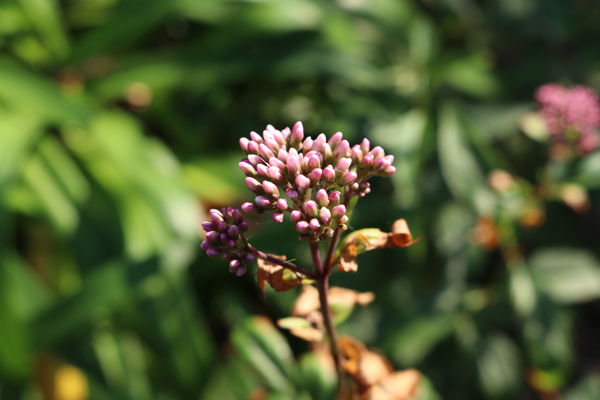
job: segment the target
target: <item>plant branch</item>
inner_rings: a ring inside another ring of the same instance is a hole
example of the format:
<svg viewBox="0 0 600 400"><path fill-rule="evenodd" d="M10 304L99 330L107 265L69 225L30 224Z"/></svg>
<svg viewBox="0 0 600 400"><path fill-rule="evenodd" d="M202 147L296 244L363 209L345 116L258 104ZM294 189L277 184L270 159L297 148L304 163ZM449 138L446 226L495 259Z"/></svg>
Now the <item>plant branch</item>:
<svg viewBox="0 0 600 400"><path fill-rule="evenodd" d="M316 277L314 272L305 269L294 265L290 263L280 260L274 257L256 249L248 245L247 250L256 257L277 265L281 266L304 276L310 279L315 279Z"/></svg>

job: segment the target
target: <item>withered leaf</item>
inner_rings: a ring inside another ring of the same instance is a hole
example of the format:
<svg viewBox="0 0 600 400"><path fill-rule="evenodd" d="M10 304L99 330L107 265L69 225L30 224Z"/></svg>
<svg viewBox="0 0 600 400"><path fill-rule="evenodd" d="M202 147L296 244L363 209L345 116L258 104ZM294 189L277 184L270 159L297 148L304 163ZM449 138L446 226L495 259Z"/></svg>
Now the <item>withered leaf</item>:
<svg viewBox="0 0 600 400"><path fill-rule="evenodd" d="M417 370L410 370L393 372L393 367L385 357L378 353L367 349L360 341L343 335L338 342L343 352L345 359L343 367L353 380L359 398L363 400L414 400L417 391L421 376Z"/></svg>
<svg viewBox="0 0 600 400"><path fill-rule="evenodd" d="M365 306L375 299L375 295L371 292L367 292L361 293L357 291L340 287L330 287L328 293L328 297L330 305L338 304L352 307L355 305ZM315 311L320 311L321 304L320 303L318 290L313 285L304 285L300 294L293 304L292 307L291 315L295 317L305 317Z"/></svg>
<svg viewBox="0 0 600 400"><path fill-rule="evenodd" d="M370 250L387 247L398 247L402 248L407 247L421 240L421 238L413 240L407 224L403 218L395 221L392 227L392 232L387 233L375 228L363 229L348 235L340 245L336 253L336 256L332 259L331 266L338 264L338 271L343 272L357 272L357 255Z"/></svg>
<svg viewBox="0 0 600 400"><path fill-rule="evenodd" d="M274 290L279 292L283 291L287 291L301 284L302 284L302 277L287 269L281 266L259 258L257 260L258 266L258 270L257 274L258 278L258 285L264 297L266 297L264 288L265 282L268 282ZM283 261L287 260L285 256L270 255L279 260Z"/></svg>
<svg viewBox="0 0 600 400"><path fill-rule="evenodd" d="M290 333L295 336L304 340L311 342L319 342L323 341L324 332L320 329L309 327L311 328L300 328L290 329Z"/></svg>

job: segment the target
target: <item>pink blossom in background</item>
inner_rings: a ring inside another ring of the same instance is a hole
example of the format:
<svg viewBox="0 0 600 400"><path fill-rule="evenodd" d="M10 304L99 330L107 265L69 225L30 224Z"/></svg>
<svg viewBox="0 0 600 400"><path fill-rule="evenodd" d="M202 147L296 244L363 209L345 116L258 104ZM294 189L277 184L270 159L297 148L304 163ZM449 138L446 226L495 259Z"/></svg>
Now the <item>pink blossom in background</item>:
<svg viewBox="0 0 600 400"><path fill-rule="evenodd" d="M540 114L547 126L549 131L557 141L567 142L569 138L565 134L567 130L579 133L577 144L577 151L581 154L587 154L595 150L600 144L597 130L600 125L600 102L598 96L594 90L582 85L576 85L569 89L553 82L539 87L534 95L540 106Z"/></svg>

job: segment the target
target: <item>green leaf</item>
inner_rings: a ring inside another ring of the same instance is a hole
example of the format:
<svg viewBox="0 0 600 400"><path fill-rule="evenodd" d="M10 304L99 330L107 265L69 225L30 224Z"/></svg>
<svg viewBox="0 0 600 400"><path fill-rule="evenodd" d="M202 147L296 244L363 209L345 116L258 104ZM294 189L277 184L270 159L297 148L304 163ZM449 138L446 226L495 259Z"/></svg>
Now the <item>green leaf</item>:
<svg viewBox="0 0 600 400"><path fill-rule="evenodd" d="M585 377L572 389L567 392L564 396L564 400L588 400L600 398L600 374L596 373L592 373Z"/></svg>
<svg viewBox="0 0 600 400"><path fill-rule="evenodd" d="M69 49L69 42L63 24L58 5L56 0L18 0L27 17L32 23L41 38L49 49L53 52L56 59L63 60L67 56Z"/></svg>
<svg viewBox="0 0 600 400"><path fill-rule="evenodd" d="M482 351L477 360L477 366L479 375L480 383L485 394L491 399L513 399L521 384L521 370L518 350L514 343L503 335L497 334L488 338Z"/></svg>
<svg viewBox="0 0 600 400"><path fill-rule="evenodd" d="M440 113L438 140L438 152L443 176L450 190L455 197L470 204L479 214L490 215L494 209L494 197L487 185L486 180L475 158L468 147L461 133L462 129L460 124L457 110L452 106L445 104Z"/></svg>
<svg viewBox="0 0 600 400"><path fill-rule="evenodd" d="M18 175L21 171L20 166L32 149L42 133L39 118L31 117L25 114L15 113L4 114L0 120L0 184Z"/></svg>
<svg viewBox="0 0 600 400"><path fill-rule="evenodd" d="M589 251L570 248L554 248L538 250L531 256L529 263L536 286L547 294L555 301L561 303L575 303L589 301L600 297L600 265L594 256Z"/></svg>
<svg viewBox="0 0 600 400"><path fill-rule="evenodd" d="M510 297L514 307L517 312L521 317L526 318L532 314L535 308L537 300L537 293L530 273L525 265L518 264L509 269L509 281Z"/></svg>
<svg viewBox="0 0 600 400"><path fill-rule="evenodd" d="M426 357L436 344L443 340L453 332L453 316L449 314L443 314L427 317L416 318L402 327L398 333L388 340L391 345L391 354L395 361L406 366L413 366L421 361Z"/></svg>
<svg viewBox="0 0 600 400"><path fill-rule="evenodd" d="M314 400L328 400L333 398L336 389L337 379L337 374L331 364L328 364L328 360L313 352L303 354L299 361L299 367L301 371L306 390L308 390Z"/></svg>
<svg viewBox="0 0 600 400"><path fill-rule="evenodd" d="M289 317L280 319L276 322L278 326L283 329L288 329L307 328L313 326L305 318L295 317Z"/></svg>

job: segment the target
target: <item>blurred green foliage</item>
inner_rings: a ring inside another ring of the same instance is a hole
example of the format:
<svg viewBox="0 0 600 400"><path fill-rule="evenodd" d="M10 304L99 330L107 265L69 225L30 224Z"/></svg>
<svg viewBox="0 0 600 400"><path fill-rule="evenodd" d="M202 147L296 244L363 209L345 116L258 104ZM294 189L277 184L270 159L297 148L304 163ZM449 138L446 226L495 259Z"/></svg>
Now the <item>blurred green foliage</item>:
<svg viewBox="0 0 600 400"><path fill-rule="evenodd" d="M307 345L254 314L266 314L270 320L287 316L296 291L261 298L251 272L242 278L231 277L224 262L199 253L198 225L210 205L238 205L250 197L236 164L242 157L236 140L270 123L280 129L302 119L308 134L343 132L353 145L365 136L396 156L397 173L390 179L374 182L373 192L359 202L351 224L356 228L376 227L385 230L399 217L406 218L420 243L405 250L389 249L360 255L357 275L333 275L332 284L376 293L378 300L340 325L340 330L384 351L398 368L416 367L427 376L422 399L547 399L586 400L600 397L599 359L600 234L600 152L570 163L548 161L546 144L530 139L519 128L519 117L531 110L533 89L545 82L584 83L600 89L599 3L588 0L348 0L328 1L306 0L3 0L0 9L0 399L248 399L330 399L335 385L335 375ZM306 262L309 256L289 225L255 219L251 239L256 248ZM531 200L536 186L542 182L578 184L590 198L591 209L578 214L554 196ZM500 167L521 178L518 191L501 194L489 188L487 173ZM521 228L514 213L528 205L544 210L546 222L536 229ZM491 218L500 234L500 250L473 240L473 231ZM88 393L64 394L61 378L71 388L84 378ZM73 365L86 376L58 374L65 365ZM516 247L523 257L506 257Z"/></svg>

